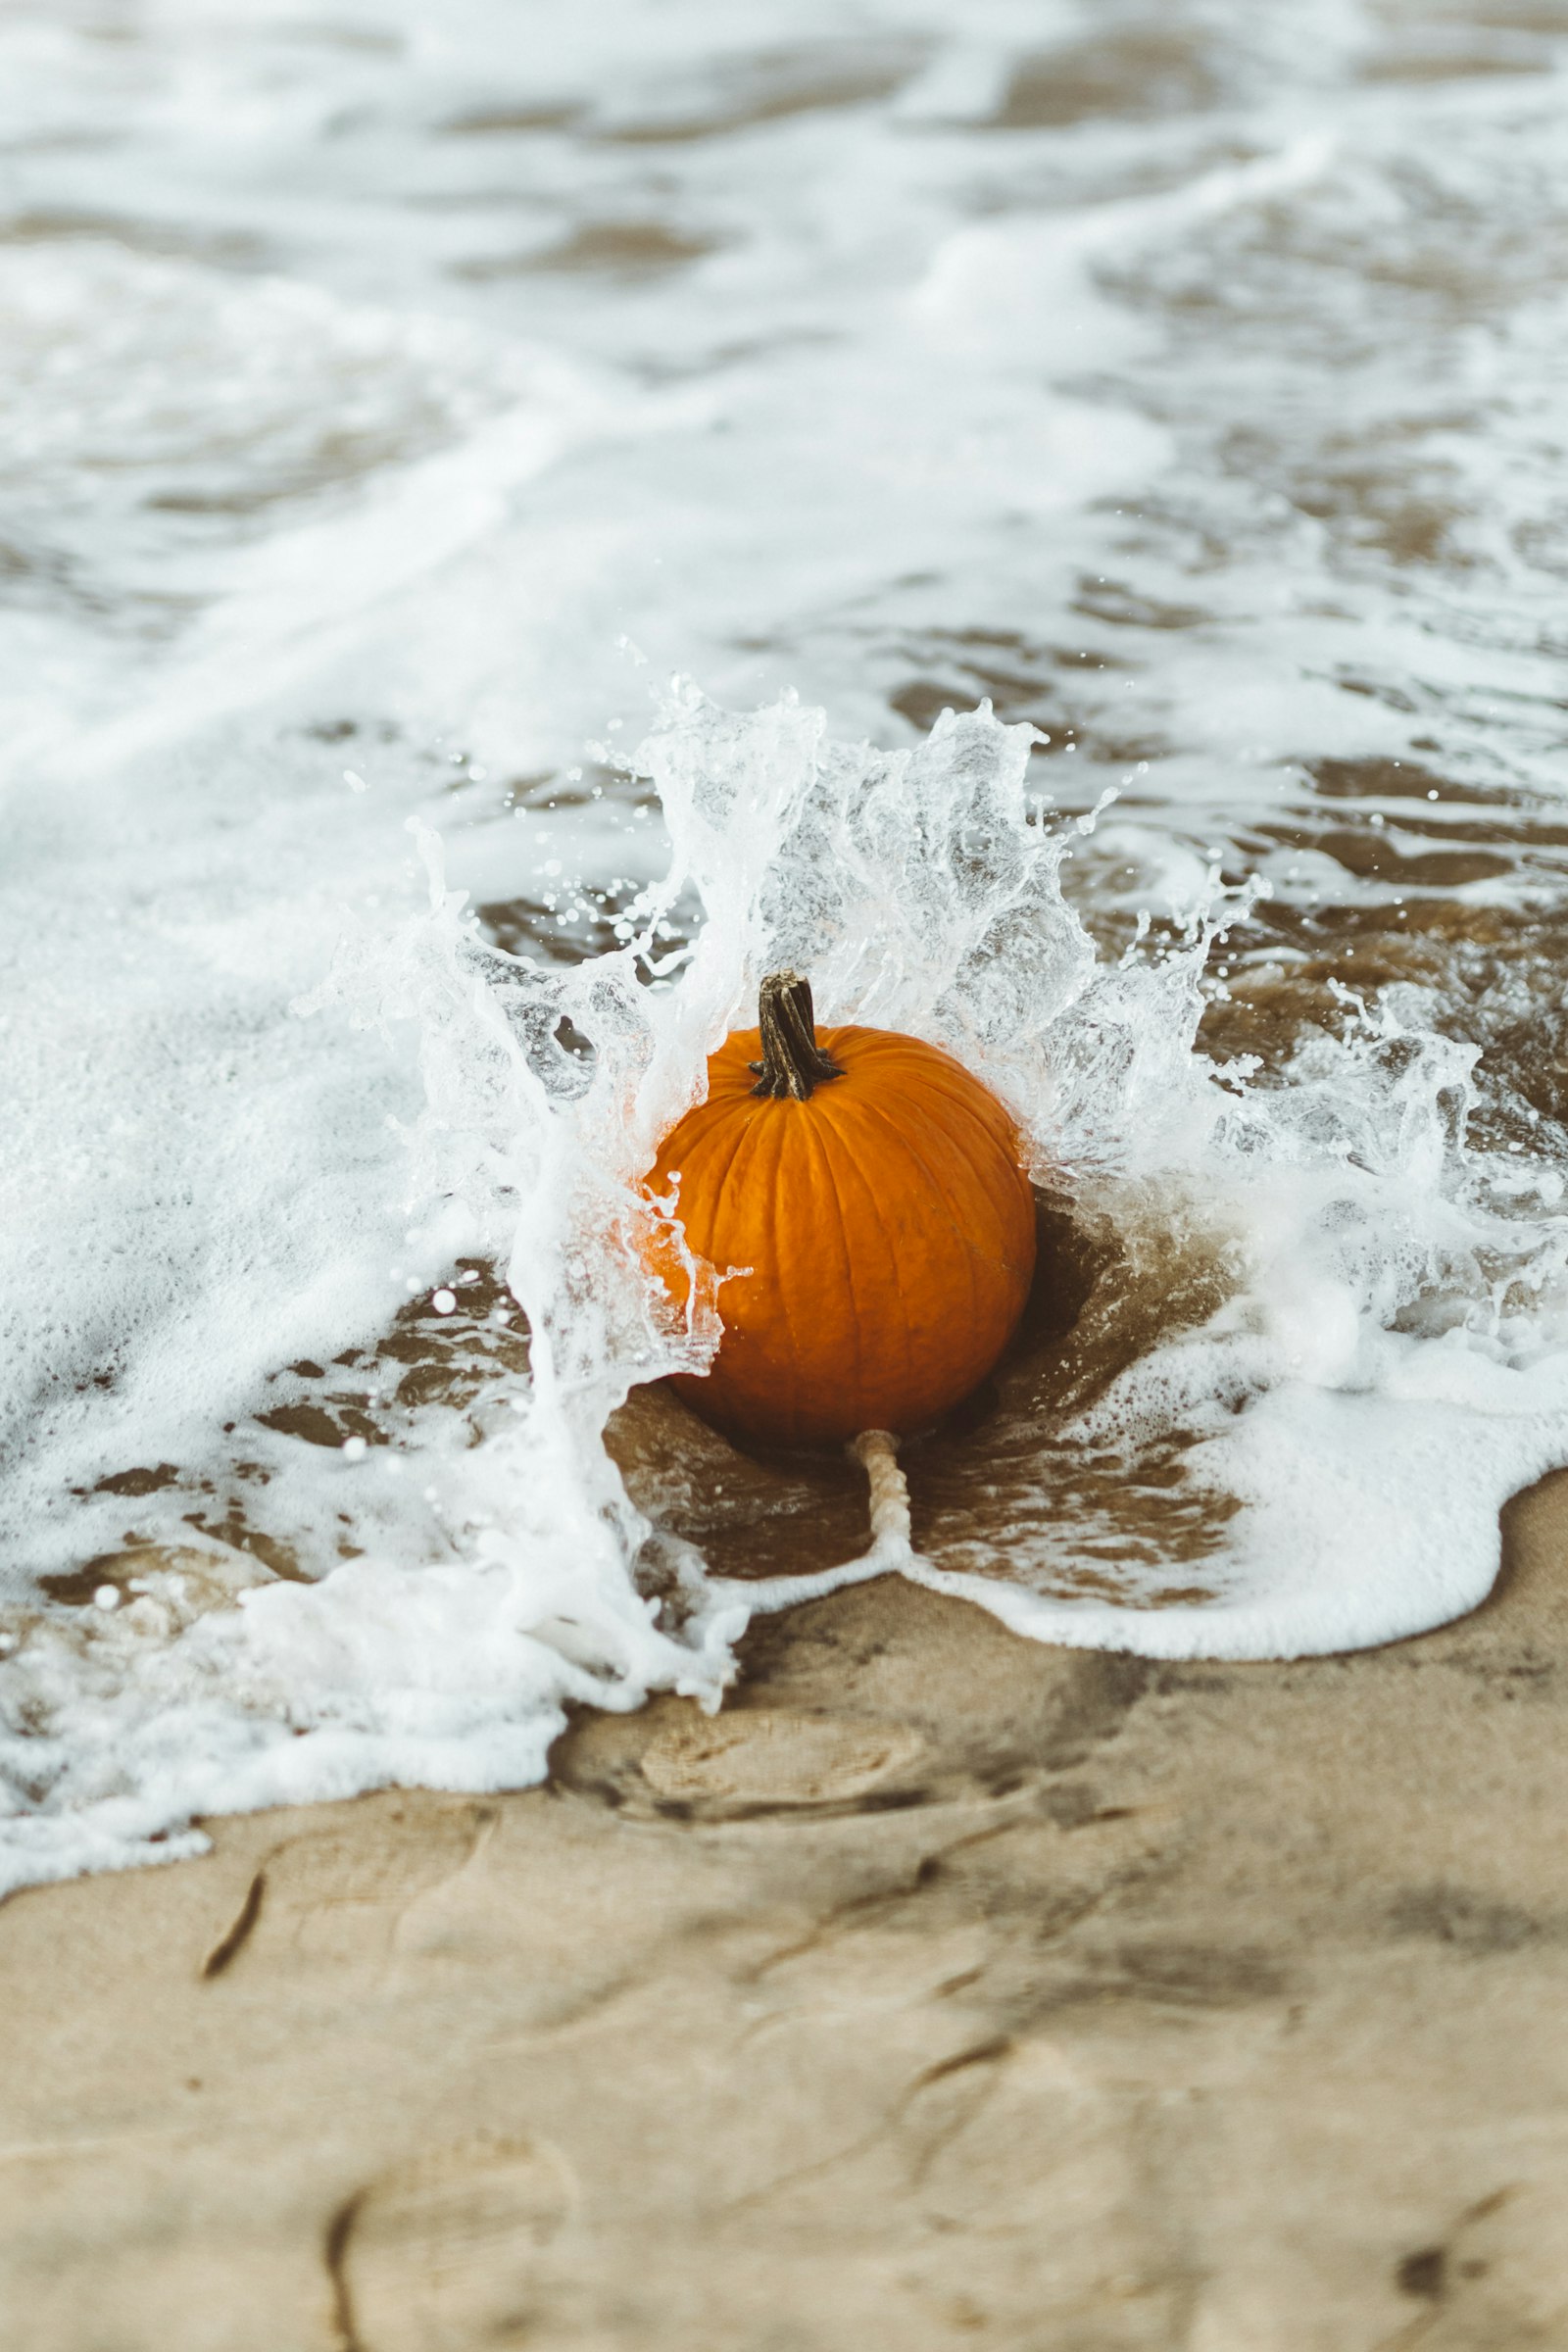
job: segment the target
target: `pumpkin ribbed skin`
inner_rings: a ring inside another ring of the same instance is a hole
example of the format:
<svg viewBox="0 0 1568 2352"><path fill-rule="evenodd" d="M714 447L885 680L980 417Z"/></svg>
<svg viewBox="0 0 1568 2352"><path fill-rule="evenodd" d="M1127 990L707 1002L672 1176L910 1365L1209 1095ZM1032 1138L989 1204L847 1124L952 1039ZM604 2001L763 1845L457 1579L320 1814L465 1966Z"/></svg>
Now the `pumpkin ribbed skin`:
<svg viewBox="0 0 1568 2352"><path fill-rule="evenodd" d="M678 1213L691 1250L719 1269L742 1268L718 1292L724 1337L709 1375L675 1377L673 1385L698 1413L729 1433L794 1446L841 1443L870 1428L905 1433L930 1422L965 1396L989 1372L1019 1318L1036 1260L1034 1207L1011 1118L992 1094L950 1055L914 1038L847 1025L817 1032L816 1045L842 1072L802 1100L756 1093L760 1030L733 1033L709 1060L709 1097L671 1129L645 1183L654 1196L678 1191ZM670 1251L659 1270L683 1304L687 1282Z"/></svg>

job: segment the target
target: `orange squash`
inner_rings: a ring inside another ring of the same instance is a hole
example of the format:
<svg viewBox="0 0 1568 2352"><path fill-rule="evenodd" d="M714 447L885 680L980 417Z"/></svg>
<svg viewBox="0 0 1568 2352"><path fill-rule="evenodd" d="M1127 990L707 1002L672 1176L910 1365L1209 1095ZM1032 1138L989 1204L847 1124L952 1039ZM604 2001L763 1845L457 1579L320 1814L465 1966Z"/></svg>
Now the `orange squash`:
<svg viewBox="0 0 1568 2352"><path fill-rule="evenodd" d="M674 1192L689 1250L729 1276L718 1292L722 1343L707 1376L677 1375L672 1384L701 1416L729 1433L793 1446L843 1442L870 1428L904 1434L931 1422L966 1396L989 1372L1013 1330L1028 1293L1036 1258L1033 1200L1012 1119L989 1090L946 1053L906 1035L850 1025L815 1033L809 985L793 972L777 972L761 983L759 1029L733 1033L708 1062L708 1096L667 1134L644 1186L662 1200ZM684 1306L689 1279L667 1241L655 1259L667 1290Z"/></svg>

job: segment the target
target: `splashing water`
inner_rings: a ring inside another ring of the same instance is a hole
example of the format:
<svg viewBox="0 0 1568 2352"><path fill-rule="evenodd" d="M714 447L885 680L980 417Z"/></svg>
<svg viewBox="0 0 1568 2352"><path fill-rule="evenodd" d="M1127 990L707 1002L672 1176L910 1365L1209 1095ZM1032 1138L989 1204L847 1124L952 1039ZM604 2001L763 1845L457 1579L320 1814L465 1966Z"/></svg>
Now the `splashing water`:
<svg viewBox="0 0 1568 2352"><path fill-rule="evenodd" d="M536 1780L568 1701L627 1709L661 1688L717 1702L750 1613L894 1564L1041 1639L1167 1656L1309 1654L1389 1640L1472 1606L1495 1573L1498 1504L1568 1451L1568 1229L1559 1185L1467 1147L1475 1050L1419 1027L1413 1006L1356 1010L1339 1040L1319 1031L1277 1072L1197 1052L1204 957L1236 907L1214 906L1184 935L1103 958L1061 893L1061 866L1092 821L1053 822L1029 784L1031 728L949 712L912 753L833 743L823 714L789 702L736 716L682 689L635 762L661 794L674 854L624 944L564 967L510 956L476 933L421 827L430 904L399 932L353 938L302 1015L416 1027L425 1104L409 1134L412 1261L505 1269L483 1296L522 1307L528 1360L491 1369L477 1443L439 1413L406 1450L400 1491L445 1495L450 1544L427 1557L382 1489L350 1512L363 1552L310 1584L195 1550L122 1554L88 1609L26 1612L10 1635L3 1759L25 1808L6 1831L13 1881L191 1846L193 1812L342 1794L392 1780L472 1789ZM746 1014L762 969L787 960L812 972L822 1017L894 1025L943 1044L983 1074L1016 1113L1049 1213L1043 1294L1072 1294L1079 1312L1015 1348L978 1423L909 1453L917 1545L771 1576L792 1507L789 1466L749 1461L641 1384L707 1363L720 1330L710 1288L679 1323L641 1268L642 1174L662 1132L700 1093L704 1056ZM693 1483L735 1496L706 1504L728 1574L710 1573L689 1503ZM695 936L658 954L675 908L697 905ZM604 1438L635 1388L619 1446L639 1510Z"/></svg>

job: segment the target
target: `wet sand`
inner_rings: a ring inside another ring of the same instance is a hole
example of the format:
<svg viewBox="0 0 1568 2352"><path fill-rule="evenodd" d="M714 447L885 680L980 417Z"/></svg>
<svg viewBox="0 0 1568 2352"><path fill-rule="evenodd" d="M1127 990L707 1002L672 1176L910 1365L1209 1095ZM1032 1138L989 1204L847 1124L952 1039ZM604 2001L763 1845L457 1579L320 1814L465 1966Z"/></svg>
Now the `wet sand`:
<svg viewBox="0 0 1568 2352"><path fill-rule="evenodd" d="M0 1910L0 2304L6 2352L767 2352L998 2345L1039 2352L1475 2352L1568 2342L1568 1919L1560 1833L1568 1794L1568 1479L1510 1505L1498 1592L1469 1620L1382 1651L1298 1665L1167 1667L1019 1642L979 1611L885 1579L754 1628L743 1685L714 1721L679 1700L579 1723L558 1747L552 1786L503 1798L406 1792L216 1823L208 1858L24 1893Z"/></svg>

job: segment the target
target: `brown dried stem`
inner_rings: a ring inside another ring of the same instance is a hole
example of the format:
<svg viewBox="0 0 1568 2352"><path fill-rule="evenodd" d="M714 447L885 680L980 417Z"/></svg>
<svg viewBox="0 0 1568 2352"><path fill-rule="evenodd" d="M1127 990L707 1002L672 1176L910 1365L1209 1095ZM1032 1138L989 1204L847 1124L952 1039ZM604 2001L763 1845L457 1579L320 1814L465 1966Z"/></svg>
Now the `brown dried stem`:
<svg viewBox="0 0 1568 2352"><path fill-rule="evenodd" d="M808 1100L817 1085L844 1074L839 1066L816 1046L810 982L791 970L782 970L766 975L760 988L760 1023L763 1060L750 1065L760 1081L752 1091L756 1096Z"/></svg>

